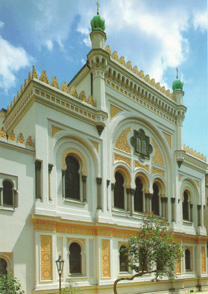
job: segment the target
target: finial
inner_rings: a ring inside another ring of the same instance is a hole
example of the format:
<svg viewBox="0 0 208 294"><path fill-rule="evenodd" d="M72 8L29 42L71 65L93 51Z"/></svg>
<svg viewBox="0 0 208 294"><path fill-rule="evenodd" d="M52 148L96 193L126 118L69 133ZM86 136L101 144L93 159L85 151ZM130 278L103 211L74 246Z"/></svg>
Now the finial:
<svg viewBox="0 0 208 294"><path fill-rule="evenodd" d="M178 79L178 68L176 68L176 79Z"/></svg>
<svg viewBox="0 0 208 294"><path fill-rule="evenodd" d="M97 15L99 15L99 9L100 5L98 1L97 0L96 6L97 4Z"/></svg>

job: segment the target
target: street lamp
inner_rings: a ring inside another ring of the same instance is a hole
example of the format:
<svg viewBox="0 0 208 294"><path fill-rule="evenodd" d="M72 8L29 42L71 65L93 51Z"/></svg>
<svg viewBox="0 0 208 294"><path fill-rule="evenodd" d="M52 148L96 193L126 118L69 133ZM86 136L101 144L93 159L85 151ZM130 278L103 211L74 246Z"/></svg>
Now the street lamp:
<svg viewBox="0 0 208 294"><path fill-rule="evenodd" d="M64 259L63 261L60 253L58 260L56 260L57 269L59 276L59 294L61 293L61 277L63 269L64 261Z"/></svg>

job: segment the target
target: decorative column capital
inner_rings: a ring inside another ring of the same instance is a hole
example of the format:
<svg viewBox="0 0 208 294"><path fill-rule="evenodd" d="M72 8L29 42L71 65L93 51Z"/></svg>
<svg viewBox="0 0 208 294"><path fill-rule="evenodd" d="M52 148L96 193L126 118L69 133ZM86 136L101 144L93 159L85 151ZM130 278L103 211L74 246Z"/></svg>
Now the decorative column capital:
<svg viewBox="0 0 208 294"><path fill-rule="evenodd" d="M108 187L110 183L110 180L108 180L106 181L107 187Z"/></svg>
<svg viewBox="0 0 208 294"><path fill-rule="evenodd" d="M175 198L172 197L171 199L171 203L175 203Z"/></svg>
<svg viewBox="0 0 208 294"><path fill-rule="evenodd" d="M36 169L40 170L41 168L41 164L43 163L39 160L37 160L36 159L35 164Z"/></svg>
<svg viewBox="0 0 208 294"><path fill-rule="evenodd" d="M115 185L114 183L111 183L111 189L113 192Z"/></svg>
<svg viewBox="0 0 208 294"><path fill-rule="evenodd" d="M82 175L82 181L85 182L86 182L87 176L86 175Z"/></svg>
<svg viewBox="0 0 208 294"><path fill-rule="evenodd" d="M152 196L154 196L150 193L145 193L145 198L148 199L152 199Z"/></svg>
<svg viewBox="0 0 208 294"><path fill-rule="evenodd" d="M96 179L97 184L100 185L102 182L102 178L98 177Z"/></svg>
<svg viewBox="0 0 208 294"><path fill-rule="evenodd" d="M48 170L50 174L53 168L53 164L48 164Z"/></svg>

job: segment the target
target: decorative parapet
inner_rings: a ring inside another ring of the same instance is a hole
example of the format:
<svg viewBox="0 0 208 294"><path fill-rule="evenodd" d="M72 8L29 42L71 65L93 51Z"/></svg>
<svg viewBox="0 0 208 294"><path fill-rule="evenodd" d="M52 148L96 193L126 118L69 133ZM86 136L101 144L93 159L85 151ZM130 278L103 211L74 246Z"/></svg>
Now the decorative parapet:
<svg viewBox="0 0 208 294"><path fill-rule="evenodd" d="M144 73L142 70L140 71L139 72L137 66L132 67L131 61L125 62L125 60L124 56L121 56L120 59L119 59L117 51L114 51L112 55L111 54L111 50L109 45L107 45L105 49L113 59L119 62L123 65L126 66L127 69L131 71L138 76L143 79L152 86L173 100L175 100L169 89L167 89L163 86L161 86L159 82L157 84L154 79L150 79L149 75L144 75Z"/></svg>
<svg viewBox="0 0 208 294"><path fill-rule="evenodd" d="M20 143L22 146L23 147L27 147L34 148L34 143L31 136L28 136L26 143L25 142L24 136L23 133L19 133L18 137L17 138L15 134L13 129L9 134L7 134L3 126L0 130L0 141L6 142L9 143L16 144L18 146Z"/></svg>
<svg viewBox="0 0 208 294"><path fill-rule="evenodd" d="M205 162L207 162L207 159L205 155L204 157L204 155L200 153L195 150L194 150L188 146L183 145L183 150L187 152L186 153L199 159Z"/></svg>
<svg viewBox="0 0 208 294"><path fill-rule="evenodd" d="M46 71L42 71L40 78L40 80L38 77L35 66L33 66L32 72L29 72L28 77L28 79L25 79L24 85L21 86L21 90L17 92L17 94L14 98L14 99L7 108L7 115L9 114L23 94L28 86L31 80L35 79L40 81L48 85L49 85L49 82L48 77ZM71 93L65 81L62 84L60 89L58 81L56 77L53 77L50 85L51 86L73 96L73 97L80 98L81 101L86 102L90 105L95 106L95 103L92 96L89 97L89 101L87 101L87 98L84 91L81 91L79 95L77 92L77 88L75 86L71 89Z"/></svg>

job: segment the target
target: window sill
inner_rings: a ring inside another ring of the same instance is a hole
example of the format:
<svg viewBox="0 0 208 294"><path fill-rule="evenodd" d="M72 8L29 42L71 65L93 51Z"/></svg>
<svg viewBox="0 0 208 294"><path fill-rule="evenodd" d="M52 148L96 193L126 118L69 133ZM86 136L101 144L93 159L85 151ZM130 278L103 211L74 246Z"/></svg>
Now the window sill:
<svg viewBox="0 0 208 294"><path fill-rule="evenodd" d="M114 208L112 209L113 215L118 216L122 216L126 217L130 215L130 211L123 210L123 209Z"/></svg>
<svg viewBox="0 0 208 294"><path fill-rule="evenodd" d="M189 221L183 220L183 225L192 226L193 224L193 222Z"/></svg>
<svg viewBox="0 0 208 294"><path fill-rule="evenodd" d="M81 274L70 274L67 276L71 279L72 278L78 280L83 280L87 279L87 277Z"/></svg>
<svg viewBox="0 0 208 294"><path fill-rule="evenodd" d="M83 202L78 200L76 200L69 198L64 198L64 202L68 203L72 203L80 205L84 205L82 206L86 205L87 202Z"/></svg>
<svg viewBox="0 0 208 294"><path fill-rule="evenodd" d="M0 206L0 210L4 211L8 211L13 212L15 211L15 208L13 207Z"/></svg>

